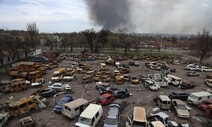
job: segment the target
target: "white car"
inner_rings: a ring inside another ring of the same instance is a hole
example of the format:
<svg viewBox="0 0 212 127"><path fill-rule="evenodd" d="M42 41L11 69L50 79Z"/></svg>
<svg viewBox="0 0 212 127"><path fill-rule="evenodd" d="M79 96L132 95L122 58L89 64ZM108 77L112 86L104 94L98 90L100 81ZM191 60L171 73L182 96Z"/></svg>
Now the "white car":
<svg viewBox="0 0 212 127"><path fill-rule="evenodd" d="M190 113L188 112L192 109L191 108L187 106L184 102L178 99L172 99L172 105L174 108L176 112L178 117L183 118L190 118Z"/></svg>
<svg viewBox="0 0 212 127"><path fill-rule="evenodd" d="M33 87L42 86L44 84L45 80L42 78L36 78L34 82L31 83L32 88Z"/></svg>
<svg viewBox="0 0 212 127"><path fill-rule="evenodd" d="M200 66L197 64L188 64L185 69L188 70L195 71L199 70Z"/></svg>
<svg viewBox="0 0 212 127"><path fill-rule="evenodd" d="M212 68L207 67L205 66L201 66L199 69L199 71L206 72L212 72Z"/></svg>
<svg viewBox="0 0 212 127"><path fill-rule="evenodd" d="M134 61L134 66L140 66L139 62L138 61Z"/></svg>
<svg viewBox="0 0 212 127"><path fill-rule="evenodd" d="M71 81L76 77L74 75L70 76L67 75L63 77L63 81Z"/></svg>
<svg viewBox="0 0 212 127"><path fill-rule="evenodd" d="M160 90L160 86L153 80L151 79L147 79L145 82L145 86L148 86L150 90L156 91Z"/></svg>
<svg viewBox="0 0 212 127"><path fill-rule="evenodd" d="M57 82L61 80L63 77L62 75L58 76L52 76L51 79L53 82Z"/></svg>
<svg viewBox="0 0 212 127"><path fill-rule="evenodd" d="M65 86L61 83L57 83L59 82L55 83L47 87L53 89L58 92L62 92L65 91Z"/></svg>
<svg viewBox="0 0 212 127"><path fill-rule="evenodd" d="M68 84L63 84L63 85L65 88L65 90L70 91L71 90L71 86Z"/></svg>
<svg viewBox="0 0 212 127"><path fill-rule="evenodd" d="M159 113L151 113L151 116L147 118L154 118L155 120L153 121L160 121L167 127L179 127L179 124L175 121L170 120L170 118L166 113L162 112L157 112Z"/></svg>

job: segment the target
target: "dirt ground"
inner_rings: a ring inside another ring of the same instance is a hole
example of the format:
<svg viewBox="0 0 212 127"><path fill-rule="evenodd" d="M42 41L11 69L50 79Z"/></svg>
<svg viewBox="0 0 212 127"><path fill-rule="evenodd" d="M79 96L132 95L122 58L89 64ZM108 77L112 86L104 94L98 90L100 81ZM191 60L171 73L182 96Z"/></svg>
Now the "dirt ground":
<svg viewBox="0 0 212 127"><path fill-rule="evenodd" d="M117 85L117 87L122 88L128 88L132 96L131 96L125 100L129 103L128 104L121 113L120 127L125 127L126 115L134 106L140 106L145 107L148 116L150 115L152 108L156 107L153 100L154 95L163 94L169 95L168 94L174 91L180 91L184 92L189 93L200 91L204 88L208 88L203 82L203 80L209 72L200 72L200 77L188 77L184 74L187 72L183 69L186 65L168 65L171 67L175 68L176 72L172 74L178 76L184 80L193 81L196 85L195 89L185 90L181 90L177 88L179 87L174 86L170 86L166 88L162 88L157 92L148 90L150 89L145 88L143 84L133 85L130 83L125 83L121 85ZM63 127L61 126L68 127L73 127L77 119L69 119L65 117L61 114L56 114L53 110L56 101L64 95L58 95L60 96L47 98L48 102L48 106L44 109L34 111L23 116L18 117L8 121L7 127L14 127L18 125L18 120L24 116L31 115L36 122L39 127ZM71 94L75 97L73 98L78 98L82 97L88 100L94 99L101 95L99 93L95 88L95 82L84 84L88 91L86 93L83 86L80 82L82 75L80 73L74 81L70 82L72 89ZM163 111L170 115L170 119L176 120L177 122L182 123L186 122L189 123L190 127L201 127L201 122L208 120L203 115L202 111L191 105L188 106L192 108L191 112L191 118L187 119L183 119L179 118L175 115L173 111ZM131 66L130 73L128 73L132 76L136 76L145 75L149 73L162 73L159 71L155 71L145 67L145 61L139 61L140 65L141 66L137 67ZM27 90L15 93L14 94L16 100L29 95L38 88L30 88ZM45 86L47 86L50 79L52 75L52 73L55 69L49 71L42 77L46 80ZM103 106L104 113L97 127L103 126L103 121L107 114L108 106ZM82 61L86 63L90 63L97 69L99 65L103 60L97 60L95 61ZM9 95L5 94L0 96L0 103L4 103ZM58 65L61 66L68 67L70 61L64 60ZM112 73L115 67L109 66ZM119 62L127 63L131 60L126 60ZM116 83L111 82L112 85L116 86Z"/></svg>

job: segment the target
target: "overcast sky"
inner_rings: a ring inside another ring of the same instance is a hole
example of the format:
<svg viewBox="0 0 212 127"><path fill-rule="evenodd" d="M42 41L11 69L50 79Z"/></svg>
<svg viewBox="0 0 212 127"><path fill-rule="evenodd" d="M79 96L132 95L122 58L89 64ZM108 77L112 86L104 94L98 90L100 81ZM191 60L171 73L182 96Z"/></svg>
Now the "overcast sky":
<svg viewBox="0 0 212 127"><path fill-rule="evenodd" d="M66 32L81 31L87 29L94 28L98 30L104 27L100 25L96 25L94 21L90 19L91 17L89 11L88 3L84 2L87 0L0 0L0 28L7 29L19 29L26 30L26 24L32 22L36 22L40 32ZM195 34L200 31L204 28L212 31L212 0L129 0L130 8L130 14L129 18L130 24L121 25L127 27L131 32L148 33L174 33L191 34ZM115 5L110 8L114 8L117 6Z"/></svg>

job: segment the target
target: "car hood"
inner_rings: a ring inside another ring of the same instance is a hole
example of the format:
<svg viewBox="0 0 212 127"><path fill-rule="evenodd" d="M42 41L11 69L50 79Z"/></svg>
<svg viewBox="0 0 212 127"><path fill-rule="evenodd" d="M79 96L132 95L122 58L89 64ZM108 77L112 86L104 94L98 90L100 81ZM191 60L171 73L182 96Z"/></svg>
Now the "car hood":
<svg viewBox="0 0 212 127"><path fill-rule="evenodd" d="M184 115L189 116L189 111L187 110L183 110L177 109L177 113L180 115Z"/></svg>
<svg viewBox="0 0 212 127"><path fill-rule="evenodd" d="M91 126L81 123L77 122L76 124L75 122L75 126L80 127L89 127Z"/></svg>
<svg viewBox="0 0 212 127"><path fill-rule="evenodd" d="M63 106L61 105L56 105L54 108L58 110L62 110Z"/></svg>

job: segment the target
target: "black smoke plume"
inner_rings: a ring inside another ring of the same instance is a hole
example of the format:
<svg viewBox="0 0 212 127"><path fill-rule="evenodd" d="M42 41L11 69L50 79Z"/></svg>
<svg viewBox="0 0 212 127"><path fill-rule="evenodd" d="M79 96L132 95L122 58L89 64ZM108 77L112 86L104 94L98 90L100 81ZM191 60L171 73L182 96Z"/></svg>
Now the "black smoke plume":
<svg viewBox="0 0 212 127"><path fill-rule="evenodd" d="M130 23L130 2L127 0L85 0L88 6L89 10L89 15L91 20L96 24L100 26L103 26L103 29L112 30L113 30L120 27L124 27Z"/></svg>

